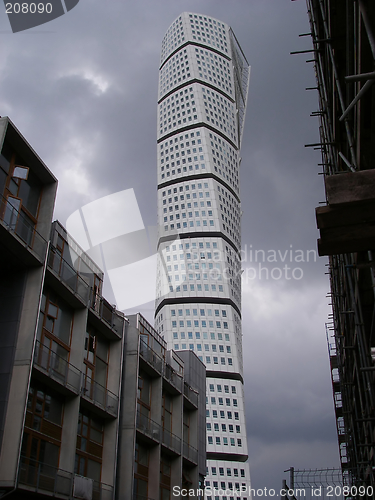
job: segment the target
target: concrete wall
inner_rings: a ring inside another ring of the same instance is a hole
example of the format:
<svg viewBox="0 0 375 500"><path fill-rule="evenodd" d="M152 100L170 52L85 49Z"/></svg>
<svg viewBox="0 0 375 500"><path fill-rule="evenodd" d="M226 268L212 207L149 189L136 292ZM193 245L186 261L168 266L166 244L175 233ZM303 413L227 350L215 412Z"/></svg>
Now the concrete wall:
<svg viewBox="0 0 375 500"><path fill-rule="evenodd" d="M13 485L16 478L18 459L20 449L28 391L34 344L39 307L40 294L43 277L43 267L30 269L23 274L16 273L17 279L11 279L14 285L9 285L14 294L9 299L7 311L1 310L1 320L6 334L0 336L8 339L7 351L12 358L10 362L12 366L8 365L8 378L9 388L0 461L0 485L8 486ZM6 285L3 284L2 290L4 294ZM9 321L4 322L5 318Z"/></svg>
<svg viewBox="0 0 375 500"><path fill-rule="evenodd" d="M5 419L9 395L10 384L13 367L18 331L21 311L27 274L25 270L21 270L17 273L11 273L2 268L1 273L2 278L0 282L0 380L0 454L5 423Z"/></svg>
<svg viewBox="0 0 375 500"><path fill-rule="evenodd" d="M192 387L197 390L199 394L198 399L198 414L195 418L197 419L197 445L195 446L198 450L198 469L200 475L205 476L206 472L206 389L206 367L192 351L178 351L178 354L184 362L185 381Z"/></svg>
<svg viewBox="0 0 375 500"><path fill-rule="evenodd" d="M124 362L122 374L122 392L120 406L119 439L117 463L116 500L127 500L132 498L134 470L134 458L136 430L136 408L139 364L138 359L139 337L139 333L135 326L134 321L127 325L124 346Z"/></svg>

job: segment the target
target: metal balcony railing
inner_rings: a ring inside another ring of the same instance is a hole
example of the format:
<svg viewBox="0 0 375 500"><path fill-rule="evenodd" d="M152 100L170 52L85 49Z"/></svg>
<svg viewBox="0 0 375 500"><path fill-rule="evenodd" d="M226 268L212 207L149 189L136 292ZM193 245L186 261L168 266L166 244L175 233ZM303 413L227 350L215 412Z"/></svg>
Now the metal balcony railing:
<svg viewBox="0 0 375 500"><path fill-rule="evenodd" d="M179 454L181 454L181 438L180 438L171 432L165 429L162 429L162 441L163 445L174 451Z"/></svg>
<svg viewBox="0 0 375 500"><path fill-rule="evenodd" d="M144 415L138 411L137 413L136 426L137 430L150 437L155 441L160 442L161 438L161 426L157 423L152 420L146 415Z"/></svg>
<svg viewBox="0 0 375 500"><path fill-rule="evenodd" d="M34 487L36 491L44 491L69 497L72 490L72 483L73 475L69 472L61 470L48 464L44 463L25 457L21 456L20 463L18 482L21 485L26 485L30 487Z"/></svg>
<svg viewBox="0 0 375 500"><path fill-rule="evenodd" d="M112 415L117 417L118 403L118 397L113 393L97 382L84 374L77 368L55 352L37 341L34 356L34 364L55 380L78 395L81 387L81 395L86 399L90 401Z"/></svg>
<svg viewBox="0 0 375 500"><path fill-rule="evenodd" d="M37 461L21 455L18 479L18 485L22 487L22 485L29 487L34 488L36 492L47 493L51 496L57 496L69 499L72 499L75 478L81 476L76 476L71 472L66 471L50 465L46 463ZM113 487L104 483L92 480L86 479L93 486L87 489L85 498L92 500L113 500Z"/></svg>
<svg viewBox="0 0 375 500"><path fill-rule="evenodd" d="M34 356L34 361L35 365L42 369L51 377L59 382L65 387L71 390L77 394L79 393L81 377L81 371L71 364L65 359L44 345L37 341Z"/></svg>
<svg viewBox="0 0 375 500"><path fill-rule="evenodd" d="M88 277L79 273L73 266L62 257L56 248L50 245L48 260L48 266L71 291L79 297L87 307L94 311L105 324L121 336L123 328L124 318L114 307L99 294L95 294L91 285Z"/></svg>
<svg viewBox="0 0 375 500"><path fill-rule="evenodd" d="M166 363L164 366L164 377L175 387L180 391L178 392L182 392L183 377L174 370L173 367Z"/></svg>
<svg viewBox="0 0 375 500"><path fill-rule="evenodd" d="M124 317L119 314L115 307L110 304L109 302L99 295L95 295L92 290L91 295L93 298L90 305L91 308L100 318L103 321L113 330L120 336L123 328Z"/></svg>
<svg viewBox="0 0 375 500"><path fill-rule="evenodd" d="M113 393L87 375L83 375L83 377L81 393L84 398L90 401L112 415L117 417L118 403L118 397Z"/></svg>
<svg viewBox="0 0 375 500"><path fill-rule="evenodd" d="M198 463L198 450L188 444L189 443L183 442L183 457L196 464Z"/></svg>
<svg viewBox="0 0 375 500"><path fill-rule="evenodd" d="M47 249L47 242L36 230L32 223L22 211L19 211L15 205L15 204L20 201L15 198L9 198L7 199L0 195L0 223L11 233L13 233L19 237L29 249L32 249L41 261L44 261Z"/></svg>
<svg viewBox="0 0 375 500"><path fill-rule="evenodd" d="M137 315L137 326L142 334L143 333L150 335L154 338L155 342L159 345L161 349L160 353L163 357L164 353L165 355L166 343L165 341L150 324L139 312Z"/></svg>
<svg viewBox="0 0 375 500"><path fill-rule="evenodd" d="M66 285L76 294L81 298L83 302L87 305L90 297L90 286L68 262L64 260L54 247L50 246L48 258L48 267L56 273L62 282Z"/></svg>
<svg viewBox="0 0 375 500"><path fill-rule="evenodd" d="M160 373L162 373L163 365L163 360L152 348L147 345L145 341L141 338L140 339L140 356L149 364Z"/></svg>
<svg viewBox="0 0 375 500"><path fill-rule="evenodd" d="M184 383L184 394L191 403L196 407L198 406L198 392L191 387L190 385L185 382Z"/></svg>

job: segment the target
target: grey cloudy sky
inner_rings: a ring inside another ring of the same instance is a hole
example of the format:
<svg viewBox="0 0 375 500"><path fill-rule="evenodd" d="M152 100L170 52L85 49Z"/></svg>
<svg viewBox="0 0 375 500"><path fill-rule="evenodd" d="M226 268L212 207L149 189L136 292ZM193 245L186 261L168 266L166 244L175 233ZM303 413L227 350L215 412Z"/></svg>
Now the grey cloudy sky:
<svg viewBox="0 0 375 500"><path fill-rule="evenodd" d="M307 259L307 251L316 249L317 234L314 209L324 198L322 177L318 176L320 155L304 144L318 142L318 121L308 115L317 109L316 92L304 90L315 85L314 72L308 55L290 55L290 51L310 49L310 39L297 36L309 31L305 2L285 0L100 0L81 1L74 9L57 20L25 32L12 34L4 9L0 15L0 114L9 116L60 181L55 216L64 224L71 213L87 203L122 189L134 188L145 225L156 225L156 104L161 40L172 21L184 10L211 15L231 25L252 67L245 132L243 138L241 174L242 222L242 243L247 259L244 263L243 320L247 421L252 481L255 488L279 488L286 468L300 468L339 466L324 324L329 313L327 293L326 259L313 259L310 252L310 262L295 262L296 253L284 255L286 250L298 250L299 260ZM261 252L255 263L255 250L276 251L276 262L263 262ZM294 271L295 279L273 279L286 264ZM151 321L152 313L150 304L142 310Z"/></svg>

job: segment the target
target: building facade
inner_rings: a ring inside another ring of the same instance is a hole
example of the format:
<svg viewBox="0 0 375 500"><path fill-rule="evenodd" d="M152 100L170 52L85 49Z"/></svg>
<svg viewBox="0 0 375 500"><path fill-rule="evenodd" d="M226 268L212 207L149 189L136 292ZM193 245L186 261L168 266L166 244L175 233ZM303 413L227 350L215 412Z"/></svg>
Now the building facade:
<svg viewBox="0 0 375 500"><path fill-rule="evenodd" d="M125 500L132 498L136 500L152 499L169 500L191 489L196 492L203 487L205 466L205 366L194 353L167 351L166 343L140 314L129 316L127 328L123 378L124 387L121 414L119 450L118 499Z"/></svg>
<svg viewBox="0 0 375 500"><path fill-rule="evenodd" d="M15 498L41 498L53 495L62 498L113 499L115 492L120 392L125 328L125 317L101 296L103 273L69 236L59 222L52 222L57 180L7 117L0 119L0 152L1 200L0 223L1 278L0 343L1 389L0 420L0 497Z"/></svg>
<svg viewBox="0 0 375 500"><path fill-rule="evenodd" d="M206 485L212 488L248 490L250 484L246 432L243 381L243 365L241 315L241 267L239 258L241 239L241 216L239 182L240 150L246 107L249 78L249 66L233 32L229 26L212 17L191 13L182 13L170 26L163 40L159 78L157 146L158 154L158 259L155 328L165 339L169 348L194 351L206 365L207 467Z"/></svg>
<svg viewBox="0 0 375 500"><path fill-rule="evenodd" d="M98 500L172 499L172 486L200 488L205 472L205 366L194 353L183 352L179 355L166 349L166 344L141 315L126 317L102 297L103 272L69 235L59 222L52 222L57 180L8 118L0 118L0 291L0 498L19 499L48 498Z"/></svg>

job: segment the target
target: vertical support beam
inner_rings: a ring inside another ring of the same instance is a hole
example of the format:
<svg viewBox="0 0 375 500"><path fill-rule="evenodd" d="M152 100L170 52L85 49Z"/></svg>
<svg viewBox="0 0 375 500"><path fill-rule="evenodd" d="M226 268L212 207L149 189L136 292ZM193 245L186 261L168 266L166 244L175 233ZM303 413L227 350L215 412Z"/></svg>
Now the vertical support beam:
<svg viewBox="0 0 375 500"><path fill-rule="evenodd" d="M371 28L370 22L367 13L366 9L364 5L363 0L358 0L358 2L361 14L366 31L373 56L374 60L375 58L375 38Z"/></svg>
<svg viewBox="0 0 375 500"><path fill-rule="evenodd" d="M342 91L338 75L334 56L333 51L331 44L328 44L327 49L330 57L335 83L340 104L341 110L343 113L345 110L345 105ZM358 169L358 164L354 148L354 143L351 131L347 120L345 120L345 126L346 134L348 139L348 143L351 154L352 162L355 168ZM324 9L323 0L319 0L320 9L322 18L325 35L326 38L330 38L330 35L326 18Z"/></svg>
<svg viewBox="0 0 375 500"><path fill-rule="evenodd" d="M291 467L290 470L290 487L293 491L294 489L294 467Z"/></svg>

